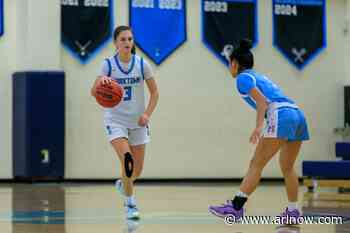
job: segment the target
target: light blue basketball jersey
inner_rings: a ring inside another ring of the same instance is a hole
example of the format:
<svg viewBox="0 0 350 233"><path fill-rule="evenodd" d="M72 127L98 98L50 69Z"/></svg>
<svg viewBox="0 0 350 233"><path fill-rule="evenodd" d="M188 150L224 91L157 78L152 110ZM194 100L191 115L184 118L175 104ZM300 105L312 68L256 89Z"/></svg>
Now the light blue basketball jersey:
<svg viewBox="0 0 350 233"><path fill-rule="evenodd" d="M236 85L239 93L244 100L252 107L256 110L256 103L250 95L250 93L253 88L257 88L264 97L265 97L268 104L268 108L266 114L266 126L263 133L263 137L278 138L290 141L300 141L309 140L309 134L306 120L304 114L290 98L283 94L283 93L279 87L265 76L256 72L253 70L245 70L236 77Z"/></svg>
<svg viewBox="0 0 350 233"><path fill-rule="evenodd" d="M294 101L289 98L285 95L283 93L279 87L269 79L265 76L254 71L250 69L251 70L246 70L239 74L236 79L236 85L239 93L244 100L252 107L256 110L256 104L253 98L249 94L253 88L257 88L266 99L268 103L277 102L283 102L287 103L294 104Z"/></svg>

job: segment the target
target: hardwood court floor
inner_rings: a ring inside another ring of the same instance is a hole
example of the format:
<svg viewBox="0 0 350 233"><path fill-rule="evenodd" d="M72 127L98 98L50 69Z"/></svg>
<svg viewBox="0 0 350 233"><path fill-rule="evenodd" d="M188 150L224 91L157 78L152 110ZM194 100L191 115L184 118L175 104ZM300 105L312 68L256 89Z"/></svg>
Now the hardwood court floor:
<svg viewBox="0 0 350 233"><path fill-rule="evenodd" d="M350 232L350 224L327 225L303 224L296 227L286 227L270 224L261 225L247 224L238 224L231 226L225 225L222 220L209 214L207 208L209 204L219 204L228 199L237 188L237 184L230 185L226 184L175 184L137 184L137 200L141 213L142 218L139 222L125 220L123 204L112 184L18 184L0 184L0 233L113 233L121 232L150 233L203 233L230 232L238 233L263 232L295 233L299 232L308 233L314 232L323 233L335 232L339 233ZM285 206L286 201L285 192L282 185L264 185L259 187L249 201L247 208L247 216L274 216L280 213ZM350 218L350 195L342 195L330 194L304 195L301 187L300 200L303 200L303 208L304 214L311 215L325 214L330 215L340 215Z"/></svg>

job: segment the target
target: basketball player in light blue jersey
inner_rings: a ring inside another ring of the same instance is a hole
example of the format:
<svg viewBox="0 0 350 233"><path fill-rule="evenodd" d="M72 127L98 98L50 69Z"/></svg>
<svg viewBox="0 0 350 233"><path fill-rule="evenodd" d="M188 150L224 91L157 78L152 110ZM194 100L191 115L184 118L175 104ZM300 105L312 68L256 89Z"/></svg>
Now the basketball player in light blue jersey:
<svg viewBox="0 0 350 233"><path fill-rule="evenodd" d="M279 162L285 180L285 184L289 202L287 207L281 215L282 219L295 219L301 216L298 206L298 178L293 167L303 141L309 139L307 124L304 115L293 100L284 95L279 87L265 76L253 70L254 58L250 50L252 47L250 40L242 40L239 47L233 50L229 56L230 64L230 72L235 79L238 92L247 103L256 110L256 126L250 137L250 142L256 144L255 154L251 160L248 170L240 186L240 190L236 194L233 199L222 205L218 206L210 206L209 211L217 216L222 217L229 215L233 215L236 220L241 219L244 215L244 206L250 194L254 192L260 180L262 171L265 166L278 151L280 151L280 157ZM266 124L264 128L264 118L266 118Z"/></svg>
<svg viewBox="0 0 350 233"><path fill-rule="evenodd" d="M104 60L101 73L98 79L96 80L92 89L92 95L95 96L97 83L101 80L105 85L116 80L124 89L123 100L115 107L105 109L104 122L108 138L118 156L121 163L121 179L116 181L116 188L125 198L125 205L128 219L139 219L139 213L133 193L133 183L137 177L139 177L143 169L145 150L145 145L150 141L149 128L149 121L152 114L156 107L159 95L155 79L153 77L151 66L142 58L135 54L135 47L131 28L127 26L118 26L114 32L114 43L118 53L113 56ZM147 108L145 105L144 82L147 86L150 94Z"/></svg>

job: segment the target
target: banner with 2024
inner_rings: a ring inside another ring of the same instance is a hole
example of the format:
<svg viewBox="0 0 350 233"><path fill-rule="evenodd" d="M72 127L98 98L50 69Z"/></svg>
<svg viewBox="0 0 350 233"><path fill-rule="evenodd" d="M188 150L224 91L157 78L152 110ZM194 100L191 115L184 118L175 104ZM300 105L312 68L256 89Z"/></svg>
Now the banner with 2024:
<svg viewBox="0 0 350 233"><path fill-rule="evenodd" d="M301 70L326 47L326 37L325 0L273 0L273 45L286 57L289 62Z"/></svg>

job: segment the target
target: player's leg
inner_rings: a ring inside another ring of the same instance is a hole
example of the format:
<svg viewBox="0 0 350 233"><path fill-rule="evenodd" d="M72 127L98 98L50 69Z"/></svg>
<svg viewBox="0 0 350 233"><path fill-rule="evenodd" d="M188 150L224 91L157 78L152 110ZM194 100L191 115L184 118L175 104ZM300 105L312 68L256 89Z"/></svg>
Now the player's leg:
<svg viewBox="0 0 350 233"><path fill-rule="evenodd" d="M128 129L128 145L131 151L130 155L132 159L133 163L133 167L132 176L128 178L128 184L134 192L134 185L133 183L137 177L139 177L142 171L144 162L145 150L145 144L149 142L150 140L148 127L146 128ZM139 219L139 211L137 207L136 202L135 195L129 195L126 200L125 205L127 209L127 217L130 219Z"/></svg>
<svg viewBox="0 0 350 233"><path fill-rule="evenodd" d="M121 167L120 172L121 170L121 179L116 182L117 188L119 187L119 191L123 194L128 196L132 195L133 192L132 187L132 179L127 176L130 171L126 172L125 159L126 158L131 156L131 150L129 145L128 136L128 130L126 127L112 123L108 123L110 124L106 124L105 129L106 127L107 136L111 144L119 159ZM121 184L123 184L123 188L121 189L120 190ZM117 185L120 184L119 186Z"/></svg>
<svg viewBox="0 0 350 233"><path fill-rule="evenodd" d="M286 222L286 224L296 223L295 221L299 218L300 214L298 207L298 190L299 186L298 179L297 175L294 170L294 165L300 150L303 141L308 140L309 136L308 129L305 117L302 111L298 109L290 109L288 112L289 118L293 119L293 123L288 125L288 129L292 131L288 135L288 141L282 149L280 156L280 165L285 181L286 188L289 204L288 202L288 206L282 214L281 217L288 217L293 222Z"/></svg>
<svg viewBox="0 0 350 233"><path fill-rule="evenodd" d="M136 206L136 201L134 196L133 181L133 177L134 169L133 167L131 171L131 175L127 173L127 169L125 165L125 161L129 155L132 159L133 157L132 152L127 139L123 138L119 138L111 141L112 144L118 155L119 159L121 163L122 179L121 178L122 182L121 184L119 179L116 183L117 188L120 192L124 189L125 199L124 203L126 210L127 218L130 219L138 219L139 217L139 212L137 207ZM133 162L135 165L134 161Z"/></svg>
<svg viewBox="0 0 350 233"><path fill-rule="evenodd" d="M145 144L140 145L130 146L132 159L133 159L133 171L131 179L132 180L131 187L132 185L132 190L134 190L133 186L133 182L141 175L143 168L145 152ZM117 189L123 190L123 184L121 180L118 180L116 183ZM125 176L124 174L123 177Z"/></svg>
<svg viewBox="0 0 350 233"><path fill-rule="evenodd" d="M256 188L261 178L261 174L263 169L266 165L271 159L285 143L285 140L280 139L276 138L261 138L257 146L253 157L250 162L248 170L246 175L240 186L240 189L237 193L232 201L230 201L223 205L219 206L210 206L209 211L219 217L224 217L229 214L234 215L238 219L242 217L244 213L243 206L247 201L249 196Z"/></svg>
<svg viewBox="0 0 350 233"><path fill-rule="evenodd" d="M115 125L111 124L106 127L108 135L109 140L117 155L119 159L121 166L121 179L116 181L116 187L119 192L125 197L124 204L126 208L127 219L138 219L139 217L138 208L137 210L133 192L133 182L132 178L133 172L133 162L131 149L129 143L128 135L129 135L128 129L119 125Z"/></svg>
<svg viewBox="0 0 350 233"><path fill-rule="evenodd" d="M263 136L260 140L257 146L253 157L250 162L248 170L240 186L240 190L236 194L233 200L228 202L224 205L220 206L213 206L209 207L209 211L214 214L220 217L223 217L229 214L233 215L237 218L240 218L244 215L244 211L243 207L247 201L249 196L256 188L260 181L261 177L262 170L271 159L279 150L286 142L284 135L278 135L279 125L280 127L279 115L277 109L272 111L268 111L267 116L267 120L265 130L264 128Z"/></svg>
<svg viewBox="0 0 350 233"><path fill-rule="evenodd" d="M240 191L248 195L254 192L261 178L261 174L265 166L286 142L285 140L274 138L262 138L258 144L256 148L254 156L251 160L249 166L248 171L242 182L240 186Z"/></svg>
<svg viewBox="0 0 350 233"><path fill-rule="evenodd" d="M288 206L288 210L291 211L298 210L297 201L298 203L298 192L299 186L298 177L294 169L294 165L302 144L302 141L291 141L289 142L288 142L282 147L279 161L281 170L284 177L287 194L289 203Z"/></svg>
<svg viewBox="0 0 350 233"><path fill-rule="evenodd" d="M127 196L132 196L133 194L133 185L132 176L128 177L125 170L125 160L126 156L131 155L132 157L132 153L127 139L125 138L119 138L111 140L111 143L118 156L120 162L121 168L121 179L123 187L124 193Z"/></svg>
<svg viewBox="0 0 350 233"><path fill-rule="evenodd" d="M141 174L143 169L144 163L145 152L146 144L150 142L150 132L149 125L145 127L130 130L129 142L133 156L134 162L134 169L133 180L136 180Z"/></svg>
<svg viewBox="0 0 350 233"><path fill-rule="evenodd" d="M142 145L138 145L130 146L133 157L134 163L134 170L133 174L132 179L134 182L141 174L143 169L144 163L145 150L146 146L145 144L140 144Z"/></svg>

